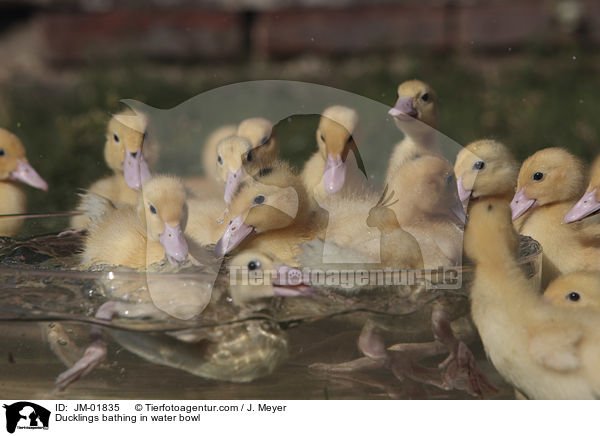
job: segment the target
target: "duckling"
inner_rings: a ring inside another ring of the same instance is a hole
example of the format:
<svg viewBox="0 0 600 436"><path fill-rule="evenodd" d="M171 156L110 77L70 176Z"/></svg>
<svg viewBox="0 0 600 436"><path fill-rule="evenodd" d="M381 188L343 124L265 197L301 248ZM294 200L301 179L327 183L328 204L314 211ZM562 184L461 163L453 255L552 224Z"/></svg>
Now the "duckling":
<svg viewBox="0 0 600 436"><path fill-rule="evenodd" d="M425 155L405 163L389 180L390 187L400 193L400 201L390 206L395 213L400 226L417 240L421 248L425 269L434 269L440 266L460 265L462 257L462 227L465 221L465 214L457 192L457 185L451 165L443 158L431 155Z"/></svg>
<svg viewBox="0 0 600 436"><path fill-rule="evenodd" d="M576 309L584 309L596 311L600 311L600 272L577 272L564 275L553 281L544 292L544 299L558 306Z"/></svg>
<svg viewBox="0 0 600 436"><path fill-rule="evenodd" d="M21 214L26 212L26 197L24 192L20 186L14 182L19 181L39 189L46 191L48 190L48 185L38 174L29 163L27 159L24 146L17 136L4 129L0 128L0 197L2 200L0 203L0 215ZM12 236L17 233L23 223L23 219L12 219L2 218L0 221L0 236Z"/></svg>
<svg viewBox="0 0 600 436"><path fill-rule="evenodd" d="M306 163L302 172L302 179L308 193L314 196L315 200L320 201L326 200L330 196L339 192L344 194L350 192L364 189L367 182L363 164L359 154L356 139L358 132L359 117L356 111L348 107L336 105L327 108L323 111L316 134L318 150Z"/></svg>
<svg viewBox="0 0 600 436"><path fill-rule="evenodd" d="M298 252L300 243L312 238L316 231L314 227L314 216L310 208L307 194L300 178L287 164L280 162L265 175L255 180L251 178L242 182L232 200L230 208L231 219L215 248L215 252L219 257L231 252L239 246L245 249L253 248L272 253L284 262L293 265L294 259Z"/></svg>
<svg viewBox="0 0 600 436"><path fill-rule="evenodd" d="M471 206L470 219L465 232L465 252L476 264L475 278L471 288L471 309L474 322L478 330L488 357L503 377L529 399L591 399L600 397L600 375L597 370L600 364L600 318L593 312L569 310L547 303L539 293L535 285L528 280L516 261L515 246L518 237L511 223L511 211L508 204L500 199L481 199Z"/></svg>
<svg viewBox="0 0 600 436"><path fill-rule="evenodd" d="M429 154L440 155L440 148L436 138L438 123L438 97L434 90L427 84L419 80L408 80L399 85L397 90L398 99L395 105L388 113L394 118L396 126L404 133L405 138L394 147L389 163L386 178L388 183L395 173L402 165L418 156Z"/></svg>
<svg viewBox="0 0 600 436"><path fill-rule="evenodd" d="M515 193L519 168L516 160L506 146L500 142L490 139L483 139L470 143L458 153L454 168L460 200L464 203L471 199L476 199L481 197L500 196L510 202Z"/></svg>
<svg viewBox="0 0 600 436"><path fill-rule="evenodd" d="M543 281L544 286L559 275L582 270L600 270L600 245L583 240L575 227L564 224L564 217L584 191L584 172L582 162L566 150L559 148L549 148L537 152L524 162L519 173L517 191L511 203L513 214L513 220L523 217L518 229L521 234L532 237L543 246Z"/></svg>
<svg viewBox="0 0 600 436"><path fill-rule="evenodd" d="M85 197L91 220L81 259L82 265L86 266L96 262L138 268L160 261L166 256L171 264L180 265L186 261L188 253L188 245L183 232L185 228L188 214L187 210L185 189L181 180L170 176L155 176L145 183L139 197L137 206L125 205L116 206L99 196L89 195Z"/></svg>
<svg viewBox="0 0 600 436"><path fill-rule="evenodd" d="M135 205L138 199L138 192L144 182L150 178L150 169L156 162L158 158L158 143L154 140L147 140L147 133L148 121L146 116L142 113L125 110L113 116L108 123L104 151L104 155L107 165L114 171L113 175L102 179L94 183L88 188L89 192L100 195L114 202ZM71 227L75 229L85 229L90 222L86 215L72 217Z"/></svg>
<svg viewBox="0 0 600 436"><path fill-rule="evenodd" d="M600 156L598 156L592 166L590 182L585 194L583 196L567 214L564 219L565 224L572 223L583 219L600 211ZM599 229L597 225L595 229Z"/></svg>

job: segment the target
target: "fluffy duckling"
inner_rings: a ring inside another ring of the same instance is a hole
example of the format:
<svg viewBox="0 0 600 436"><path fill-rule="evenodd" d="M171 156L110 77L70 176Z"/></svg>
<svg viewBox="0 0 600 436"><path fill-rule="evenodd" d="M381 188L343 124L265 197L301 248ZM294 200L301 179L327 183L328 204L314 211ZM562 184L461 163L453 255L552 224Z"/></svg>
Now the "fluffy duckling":
<svg viewBox="0 0 600 436"><path fill-rule="evenodd" d="M398 168L415 157L426 154L440 154L439 146L436 141L436 131L438 124L438 99L434 90L427 84L419 80L408 80L398 86L398 99L395 106L388 112L394 119L396 125L405 135L404 139L395 146L389 161L386 182L390 180Z"/></svg>
<svg viewBox="0 0 600 436"><path fill-rule="evenodd" d="M356 111L348 107L336 105L327 108L323 111L316 134L318 150L306 163L302 172L302 178L307 191L311 195L319 202L336 193L346 193L363 189L367 182L363 164L359 154L356 139L358 131L359 119Z"/></svg>
<svg viewBox="0 0 600 436"><path fill-rule="evenodd" d="M47 191L49 186L38 174L29 163L27 159L24 146L17 136L4 129L0 128L0 197L2 200L0 203L0 214L21 214L26 212L26 198L25 193L21 187L15 182L21 182L42 190ZM11 236L17 233L22 224L23 219L6 219L4 218L0 220L0 236Z"/></svg>
<svg viewBox="0 0 600 436"><path fill-rule="evenodd" d="M552 282L544 292L544 298L548 301L557 306L580 309L584 308L589 310L600 311L600 273L596 272L577 272L562 276Z"/></svg>
<svg viewBox="0 0 600 436"><path fill-rule="evenodd" d="M483 139L471 143L461 150L457 156L454 170L456 178L460 200L464 203L471 199L476 199L481 197L500 196L510 202L514 196L519 169L518 163L506 146L500 142L489 139Z"/></svg>
<svg viewBox="0 0 600 436"><path fill-rule="evenodd" d="M144 182L150 178L150 169L156 162L158 158L158 143L153 140L147 140L147 129L148 121L146 116L141 113L135 113L130 110L126 110L113 116L109 121L106 132L106 140L104 150L104 155L107 165L114 171L113 175L102 179L94 183L88 188L89 192L105 197L114 202L135 205L138 199L138 192ZM71 227L78 229L86 228L89 222L88 216L74 216L71 222Z"/></svg>
<svg viewBox="0 0 600 436"><path fill-rule="evenodd" d="M186 192L181 179L169 176L158 176L152 178L145 183L139 196L137 206L125 205L116 206L99 196L87 194L84 199L91 220L81 259L82 265L88 266L93 263L102 263L139 268L160 261L166 256L171 264L180 265L186 261L188 253L188 245L184 235L187 218Z"/></svg>
<svg viewBox="0 0 600 436"><path fill-rule="evenodd" d="M460 264L462 257L462 230L465 220L464 210L458 196L457 186L452 167L445 159L431 155L425 155L405 163L390 179L389 184L390 188L400 192L400 201L389 206L394 212L401 227L415 237L421 248L424 263L426 269Z"/></svg>
<svg viewBox="0 0 600 436"><path fill-rule="evenodd" d="M597 370L600 366L600 319L594 312L566 310L548 303L538 292L536 286L527 278L516 260L515 249L518 239L510 220L511 210L504 200L496 199L477 200L471 207L469 223L465 233L465 253L476 263L476 271L471 290L471 302L472 316L489 358L503 377L529 399L591 399L600 397L600 374Z"/></svg>
<svg viewBox="0 0 600 436"><path fill-rule="evenodd" d="M566 150L559 148L549 148L537 152L524 162L519 173L517 191L511 204L513 220L523 217L517 230L522 234L534 238L543 246L543 284L546 285L559 275L582 270L600 270L600 246L584 240L574 226L564 224L564 217L584 191L584 168L582 162Z"/></svg>
<svg viewBox="0 0 600 436"><path fill-rule="evenodd" d="M309 205L309 201L300 177L294 173L288 165L280 162L266 174L257 179L248 179L242 182L232 200L230 210L231 219L215 248L215 253L219 256L224 256L238 247L258 249L262 251L272 253L284 262L292 264L299 249L299 244L311 238L315 233L313 215Z"/></svg>
<svg viewBox="0 0 600 436"><path fill-rule="evenodd" d="M591 172L591 179L585 194L583 196L567 214L564 220L565 223L570 223L578 221L597 213L600 209L600 155L592 165Z"/></svg>

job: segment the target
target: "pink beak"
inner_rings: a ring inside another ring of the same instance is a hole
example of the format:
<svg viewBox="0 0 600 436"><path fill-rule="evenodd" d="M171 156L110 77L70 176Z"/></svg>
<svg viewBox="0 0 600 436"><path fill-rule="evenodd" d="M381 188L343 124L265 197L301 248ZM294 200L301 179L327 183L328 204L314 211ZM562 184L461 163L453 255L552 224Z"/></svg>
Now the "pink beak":
<svg viewBox="0 0 600 436"><path fill-rule="evenodd" d="M329 195L334 194L340 190L344 186L346 173L346 164L342 160L341 156L333 157L328 155L325 165L323 176L323 184Z"/></svg>
<svg viewBox="0 0 600 436"><path fill-rule="evenodd" d="M413 104L413 99L410 97L399 97L394 107L389 110L387 113L395 118L408 119L416 118L418 114Z"/></svg>
<svg viewBox="0 0 600 436"><path fill-rule="evenodd" d="M530 199L526 196L525 191L525 187L515 194L515 196L511 202L512 218L513 221L519 218L529 210L537 205L536 199Z"/></svg>
<svg viewBox="0 0 600 436"><path fill-rule="evenodd" d="M188 245L180 225L172 227L165 223L165 228L159 239L160 242L164 247L167 258L172 265L181 265L186 261L188 254Z"/></svg>
<svg viewBox="0 0 600 436"><path fill-rule="evenodd" d="M462 203L469 199L472 193L472 190L466 190L464 187L463 181L463 177L461 176L457 181L457 185L459 197Z"/></svg>
<svg viewBox="0 0 600 436"><path fill-rule="evenodd" d="M275 296L286 297L314 296L318 294L304 279L302 271L285 265L280 265L275 267L277 273L277 277L273 283Z"/></svg>
<svg viewBox="0 0 600 436"><path fill-rule="evenodd" d="M215 246L214 252L217 257L222 257L231 252L235 248L248 236L254 231L253 227L245 225L243 215L241 215L231 220L224 233Z"/></svg>
<svg viewBox="0 0 600 436"><path fill-rule="evenodd" d="M27 161L23 160L19 160L17 169L10 173L10 177L15 180L17 180L27 184L33 187L46 191L48 190L48 185L39 175L34 169Z"/></svg>
<svg viewBox="0 0 600 436"><path fill-rule="evenodd" d="M575 205L567 214L564 219L564 223L567 224L580 220L592 214L600 209L600 202L596 199L597 189L587 192Z"/></svg>
<svg viewBox="0 0 600 436"><path fill-rule="evenodd" d="M224 199L227 204L230 204L233 196L238 187L242 177L243 170L241 167L234 173L228 170L225 187Z"/></svg>
<svg viewBox="0 0 600 436"><path fill-rule="evenodd" d="M133 190L139 190L142 186L151 176L148 165L140 149L136 152L125 151L126 156L123 165L124 176L126 184Z"/></svg>

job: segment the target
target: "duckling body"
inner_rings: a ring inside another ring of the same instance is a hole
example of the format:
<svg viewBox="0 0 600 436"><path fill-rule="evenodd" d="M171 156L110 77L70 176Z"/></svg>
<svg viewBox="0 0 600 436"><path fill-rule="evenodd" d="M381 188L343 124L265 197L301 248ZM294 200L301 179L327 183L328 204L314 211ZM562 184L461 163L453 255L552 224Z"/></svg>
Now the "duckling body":
<svg viewBox="0 0 600 436"><path fill-rule="evenodd" d="M472 315L489 358L502 376L527 397L533 399L591 399L600 397L600 376L597 370L600 360L600 320L597 315L567 310L547 304L516 263L514 246L517 238L510 220L510 210L506 202L497 199L479 200L471 209L470 218L465 235L465 248L467 255L476 262L476 275L471 290L471 301Z"/></svg>
<svg viewBox="0 0 600 436"><path fill-rule="evenodd" d="M4 129L0 129L0 214L22 214L26 212L26 194L18 182L25 183L37 188L44 190L48 189L46 182L41 178L29 163L26 157L25 149L22 143L15 135ZM13 236L18 232L23 223L23 219L7 218L0 218L0 236Z"/></svg>
<svg viewBox="0 0 600 436"><path fill-rule="evenodd" d="M182 182L175 178L164 176L157 176L144 184L144 191L139 196L137 206L125 205L115 206L107 200L97 196L87 197L87 207L91 212L92 218L81 259L82 264L86 266L95 263L104 263L139 268L162 260L166 255L170 262L175 264L184 262L187 257L187 243L183 235L187 213L185 192Z"/></svg>

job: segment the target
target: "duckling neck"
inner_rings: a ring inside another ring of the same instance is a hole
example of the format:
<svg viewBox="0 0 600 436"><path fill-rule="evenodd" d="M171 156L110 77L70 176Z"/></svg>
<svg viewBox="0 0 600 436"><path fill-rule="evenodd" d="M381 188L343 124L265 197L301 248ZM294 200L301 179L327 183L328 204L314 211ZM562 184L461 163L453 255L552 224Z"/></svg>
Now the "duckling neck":
<svg viewBox="0 0 600 436"><path fill-rule="evenodd" d="M0 214L15 214L24 213L26 210L26 196L24 191L18 182L14 182L9 180L0 181L0 200Z"/></svg>

